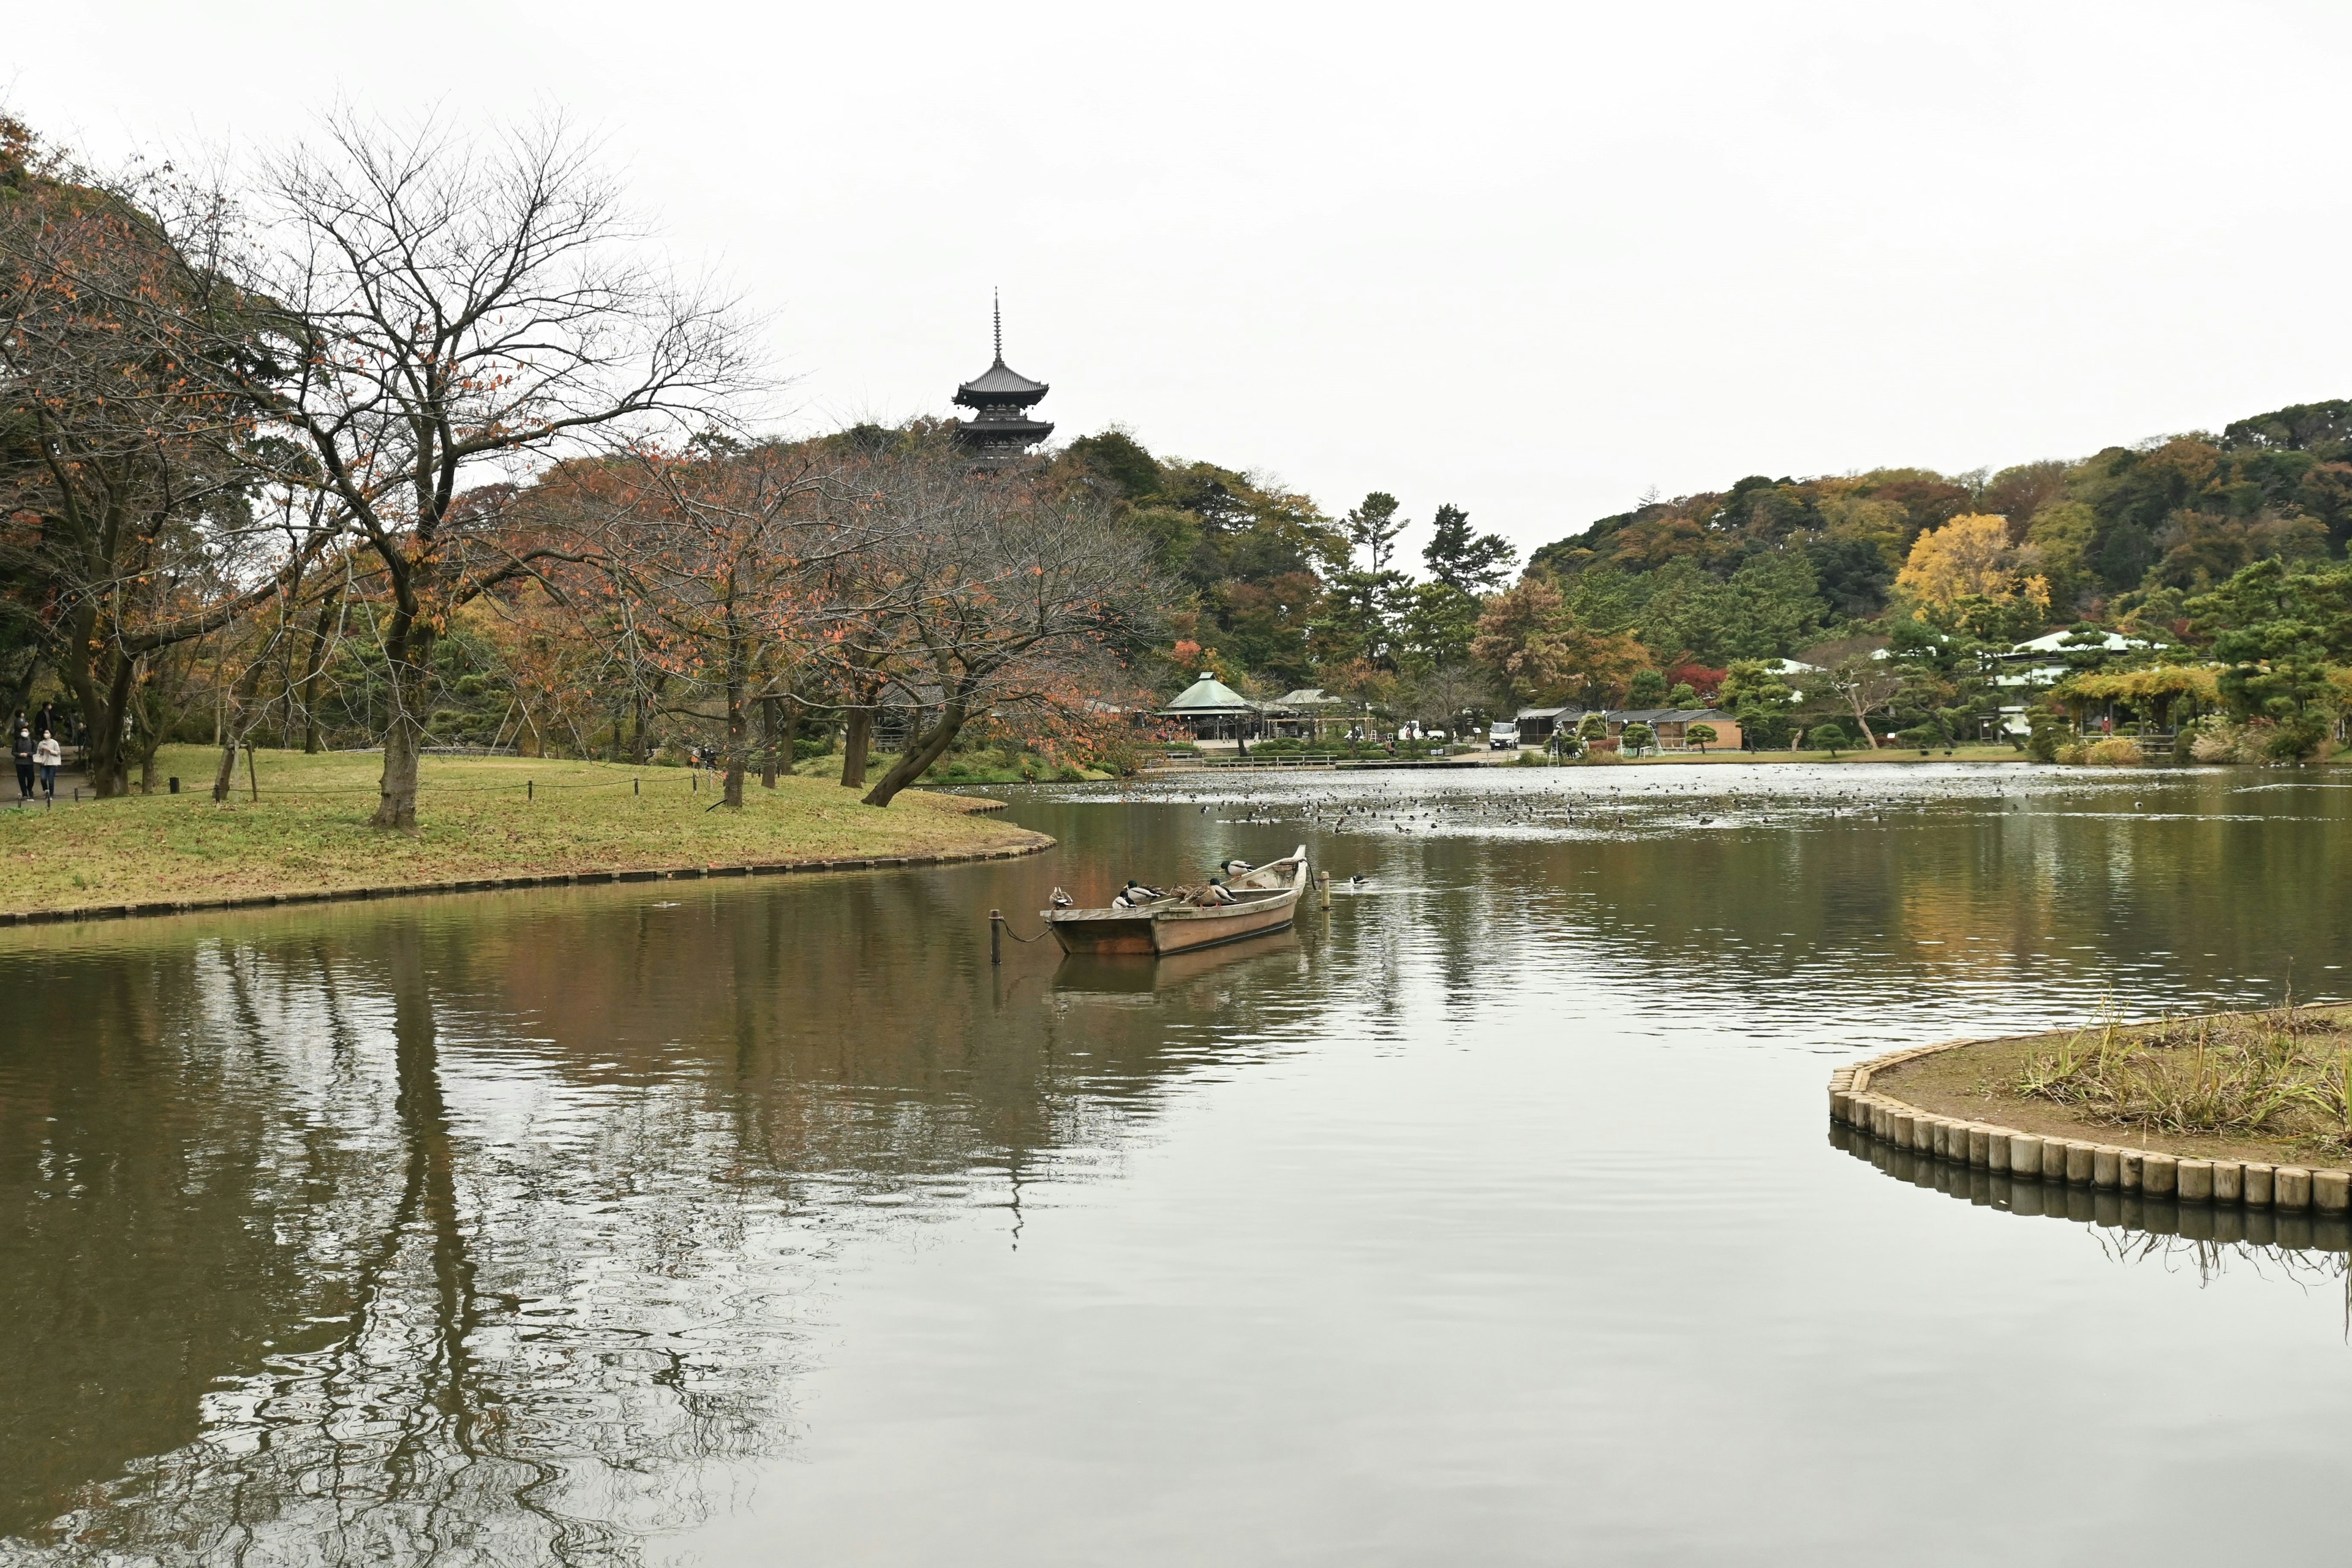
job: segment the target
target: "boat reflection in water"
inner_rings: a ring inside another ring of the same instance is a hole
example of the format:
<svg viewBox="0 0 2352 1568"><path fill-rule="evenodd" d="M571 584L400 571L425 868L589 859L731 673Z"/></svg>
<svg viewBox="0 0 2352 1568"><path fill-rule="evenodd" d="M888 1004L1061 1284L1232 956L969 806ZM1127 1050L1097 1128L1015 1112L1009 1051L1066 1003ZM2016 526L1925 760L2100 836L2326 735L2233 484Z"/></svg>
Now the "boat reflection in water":
<svg viewBox="0 0 2352 1568"><path fill-rule="evenodd" d="M1142 954L1070 953L1054 972L1052 984L1056 992L1152 997L1187 989L1209 978L1226 983L1296 972L1307 952L1294 927L1243 942L1221 944L1158 957Z"/></svg>
<svg viewBox="0 0 2352 1568"><path fill-rule="evenodd" d="M2232 1204L2211 1204L2010 1175L1895 1146L1859 1129L1832 1125L1831 1145L1870 1163L1895 1179L1965 1202L2017 1215L2070 1221L2105 1232L2101 1244L2121 1258L2170 1252L2174 1239L2194 1244L2200 1268L2210 1273L2220 1267L2224 1249L2233 1249L2352 1279L2346 1264L2352 1254L2352 1219L2346 1215L2245 1208Z"/></svg>

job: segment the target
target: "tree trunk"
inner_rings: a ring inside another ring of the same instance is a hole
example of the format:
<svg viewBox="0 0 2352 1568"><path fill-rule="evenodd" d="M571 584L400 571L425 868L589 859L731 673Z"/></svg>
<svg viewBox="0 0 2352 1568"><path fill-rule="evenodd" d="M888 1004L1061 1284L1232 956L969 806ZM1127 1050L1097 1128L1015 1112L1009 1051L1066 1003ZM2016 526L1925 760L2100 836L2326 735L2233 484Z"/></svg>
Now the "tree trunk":
<svg viewBox="0 0 2352 1568"><path fill-rule="evenodd" d="M322 748L322 732L318 711L319 691L327 661L328 633L340 595L331 593L322 600L320 614L314 625L299 698L304 725L303 750L306 754L317 754Z"/></svg>
<svg viewBox="0 0 2352 1568"><path fill-rule="evenodd" d="M741 808L749 748L750 729L745 684L740 673L741 660L738 658L729 679L726 697L726 731L725 768L722 804L730 807Z"/></svg>
<svg viewBox="0 0 2352 1568"><path fill-rule="evenodd" d="M245 719L257 693L264 667L258 658L230 694L218 717L222 752L212 796L216 805L225 803L234 784L234 773L240 744L247 745L248 767L252 766L248 741L250 727ZM257 800L257 780L253 793Z"/></svg>
<svg viewBox="0 0 2352 1568"><path fill-rule="evenodd" d="M95 668L86 640L97 636L93 617L77 636L78 647L61 663L60 672L79 703L84 729L84 768L99 798L110 798L129 795L127 764L121 747L123 720L135 672L135 661L110 648ZM62 746L67 736L57 737Z"/></svg>
<svg viewBox="0 0 2352 1568"><path fill-rule="evenodd" d="M845 715L843 763L840 783L843 787L858 788L864 785L873 718L872 710L862 705L847 709Z"/></svg>
<svg viewBox="0 0 2352 1568"><path fill-rule="evenodd" d="M1850 703L1858 725L1870 749L1874 750L1880 749L1880 742L1867 723L1866 717L1859 701L1850 700Z"/></svg>
<svg viewBox="0 0 2352 1568"><path fill-rule="evenodd" d="M796 767L797 747L801 716L801 702L795 695L788 694L780 700L784 710L781 738L782 770L789 777Z"/></svg>
<svg viewBox="0 0 2352 1568"><path fill-rule="evenodd" d="M777 774L777 708L779 700L772 695L761 698L761 718L763 761L761 781L763 788L775 788Z"/></svg>
<svg viewBox="0 0 2352 1568"><path fill-rule="evenodd" d="M371 822L380 827L405 829L415 827L419 766L435 632L404 611L396 611L386 662L388 694L392 708L384 731L384 762L380 788L380 805Z"/></svg>
<svg viewBox="0 0 2352 1568"><path fill-rule="evenodd" d="M224 804L233 787L235 769L237 758L237 747L233 740L222 747L213 787L213 798L215 805Z"/></svg>
<svg viewBox="0 0 2352 1568"><path fill-rule="evenodd" d="M931 730L911 742L882 780L864 798L864 804L885 808L897 793L918 780L951 745L965 721L966 711L961 700L945 702L939 721Z"/></svg>

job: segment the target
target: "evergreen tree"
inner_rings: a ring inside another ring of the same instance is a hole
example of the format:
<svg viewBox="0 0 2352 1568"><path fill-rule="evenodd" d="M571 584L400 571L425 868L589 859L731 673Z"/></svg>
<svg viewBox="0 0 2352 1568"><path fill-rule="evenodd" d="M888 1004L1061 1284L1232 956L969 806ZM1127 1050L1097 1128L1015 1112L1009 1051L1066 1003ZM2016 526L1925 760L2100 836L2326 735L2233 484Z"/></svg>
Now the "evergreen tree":
<svg viewBox="0 0 2352 1568"><path fill-rule="evenodd" d="M1438 507L1433 521L1433 536L1422 557L1432 577L1463 595L1475 597L1496 591L1508 575L1516 558L1516 549L1499 534L1473 535L1466 511L1449 503Z"/></svg>

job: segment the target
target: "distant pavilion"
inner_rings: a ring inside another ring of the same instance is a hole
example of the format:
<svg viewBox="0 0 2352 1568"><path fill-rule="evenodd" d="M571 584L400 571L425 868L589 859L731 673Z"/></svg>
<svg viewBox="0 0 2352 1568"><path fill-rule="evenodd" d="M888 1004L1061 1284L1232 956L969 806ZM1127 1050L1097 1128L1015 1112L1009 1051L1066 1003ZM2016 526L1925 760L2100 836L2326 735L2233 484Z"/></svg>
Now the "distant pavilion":
<svg viewBox="0 0 2352 1568"><path fill-rule="evenodd" d="M1196 741L1247 740L1260 733L1260 706L1216 679L1213 672L1202 671L1198 679L1155 715L1189 724Z"/></svg>

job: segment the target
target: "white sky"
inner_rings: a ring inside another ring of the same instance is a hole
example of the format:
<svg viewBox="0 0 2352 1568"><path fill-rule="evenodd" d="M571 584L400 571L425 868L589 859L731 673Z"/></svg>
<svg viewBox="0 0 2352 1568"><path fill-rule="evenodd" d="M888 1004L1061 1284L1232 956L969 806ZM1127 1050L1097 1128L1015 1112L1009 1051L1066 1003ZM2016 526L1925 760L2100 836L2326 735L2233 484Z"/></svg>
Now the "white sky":
<svg viewBox="0 0 2352 1568"><path fill-rule="evenodd" d="M989 288L1004 288L1009 363L1055 388L1040 411L1067 437L1121 422L1154 450L1271 471L1339 511L1373 487L1395 491L1416 521L1447 500L1528 549L1660 491L1717 489L1749 472L1803 475L1908 462L1952 470L2084 451L2352 391L2352 322L2341 307L2352 192L2341 171L2352 5L2285 0L1985 3L1105 6L972 0L940 5L89 4L12 14L0 55L0 91L16 112L104 162L138 149L271 145L304 134L338 97L365 110L526 117L558 107L593 129L686 268L717 268L765 316L805 423L944 411L954 384L986 366Z"/></svg>

